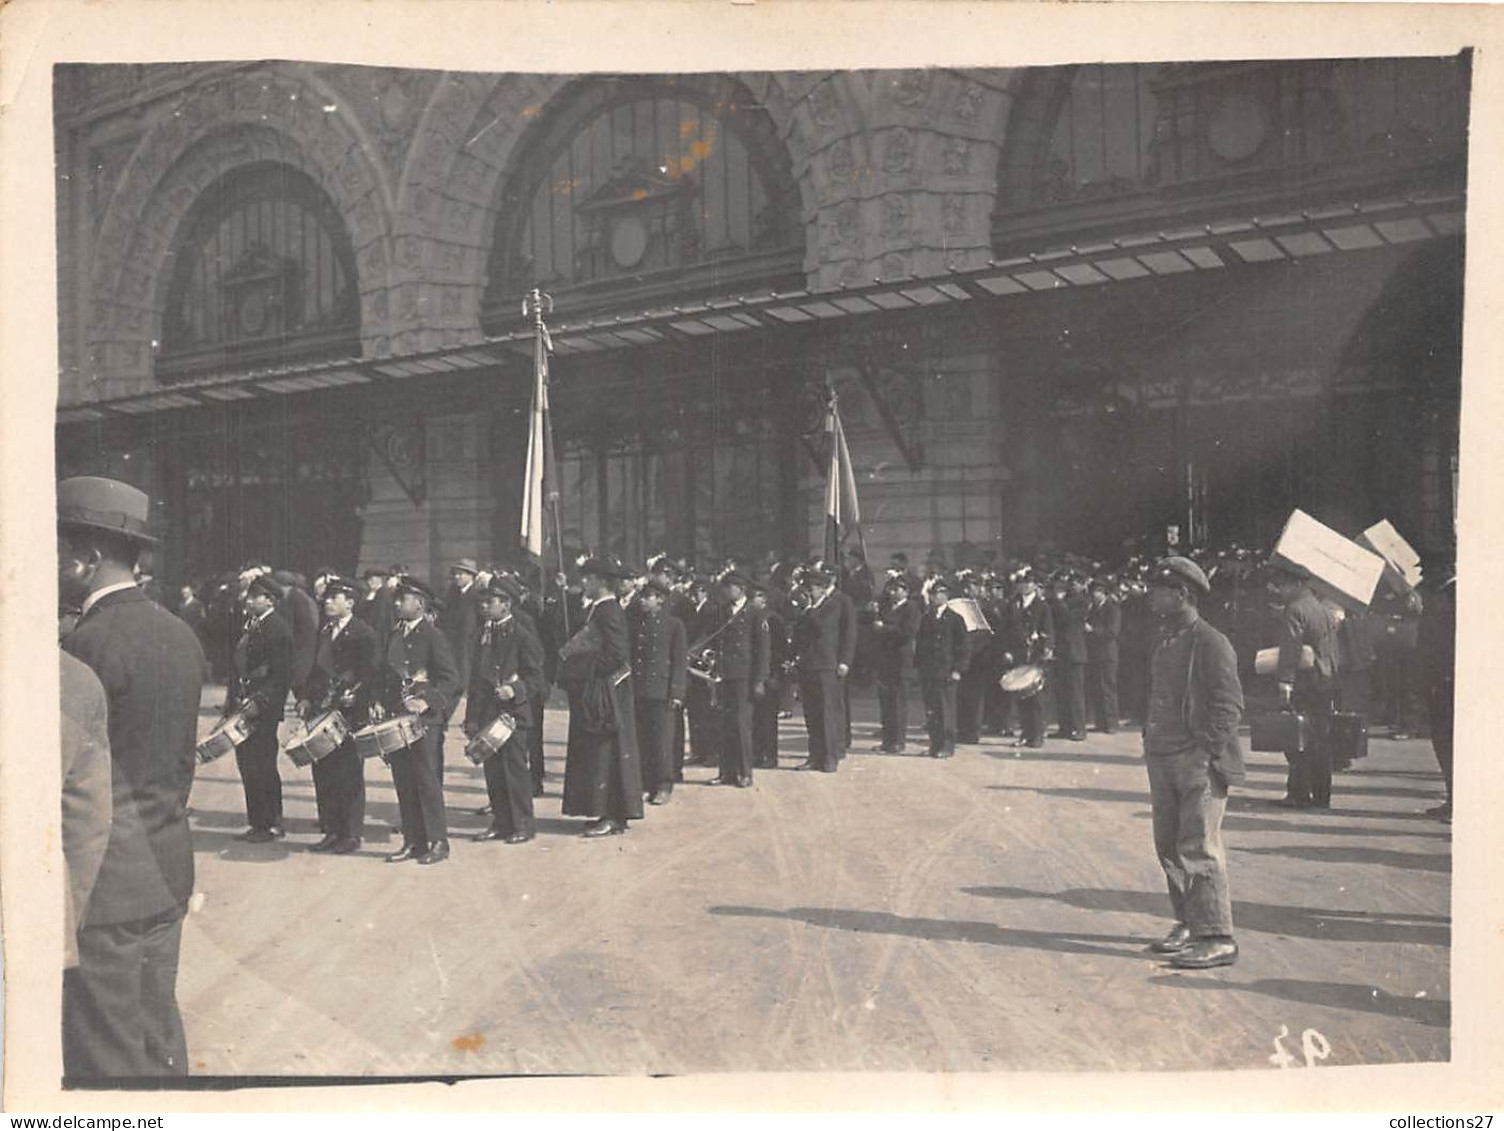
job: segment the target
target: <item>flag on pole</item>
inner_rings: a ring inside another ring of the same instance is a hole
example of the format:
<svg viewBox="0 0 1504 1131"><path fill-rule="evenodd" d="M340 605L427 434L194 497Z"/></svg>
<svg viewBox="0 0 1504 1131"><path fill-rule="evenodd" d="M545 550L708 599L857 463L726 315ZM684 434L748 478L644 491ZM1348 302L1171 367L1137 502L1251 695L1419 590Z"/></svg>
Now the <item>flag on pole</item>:
<svg viewBox="0 0 1504 1131"><path fill-rule="evenodd" d="M533 393L520 532L523 549L542 562L545 545L545 480L552 480L548 422L548 356L552 349L551 340L539 317L535 344L535 383Z"/></svg>
<svg viewBox="0 0 1504 1131"><path fill-rule="evenodd" d="M854 471L837 406L837 399L833 391L829 396L825 428L831 439L831 455L827 481L825 555L827 563L833 568L840 567L840 548L843 541L854 531L865 558L865 551L860 528L860 512Z"/></svg>

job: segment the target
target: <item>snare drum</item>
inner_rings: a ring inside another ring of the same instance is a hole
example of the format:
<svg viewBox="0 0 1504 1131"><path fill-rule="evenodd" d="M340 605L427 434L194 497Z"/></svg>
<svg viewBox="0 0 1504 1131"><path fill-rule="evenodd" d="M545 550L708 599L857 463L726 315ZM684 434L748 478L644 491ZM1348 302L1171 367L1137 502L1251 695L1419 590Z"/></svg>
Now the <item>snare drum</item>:
<svg viewBox="0 0 1504 1131"><path fill-rule="evenodd" d="M223 719L195 749L199 763L209 763L234 750L250 737L250 724L243 711L238 711Z"/></svg>
<svg viewBox="0 0 1504 1131"><path fill-rule="evenodd" d="M507 714L501 714L481 731L465 746L465 754L475 765L480 765L500 750L516 731L515 719Z"/></svg>
<svg viewBox="0 0 1504 1131"><path fill-rule="evenodd" d="M1023 698L1032 697L1042 690L1045 684L1045 673L1042 667L1035 665L1018 665L1005 672L999 680L999 686L1005 691Z"/></svg>
<svg viewBox="0 0 1504 1131"><path fill-rule="evenodd" d="M364 760L378 756L388 762L391 755L400 752L419 740L427 730L426 725L417 715L404 715L393 717L358 730L353 736L357 751Z"/></svg>
<svg viewBox="0 0 1504 1131"><path fill-rule="evenodd" d="M297 766L304 767L311 766L336 750L350 735L349 727L338 710L332 710L319 716L293 741L284 748L288 756Z"/></svg>

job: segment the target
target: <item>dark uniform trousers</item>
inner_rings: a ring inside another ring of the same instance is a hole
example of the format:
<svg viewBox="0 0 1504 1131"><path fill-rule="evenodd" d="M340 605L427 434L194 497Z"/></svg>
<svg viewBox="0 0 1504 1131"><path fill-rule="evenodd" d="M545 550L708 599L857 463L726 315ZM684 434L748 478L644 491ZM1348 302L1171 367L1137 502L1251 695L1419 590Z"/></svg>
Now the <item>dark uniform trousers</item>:
<svg viewBox="0 0 1504 1131"><path fill-rule="evenodd" d="M544 734L544 720L548 695L532 699L534 717L537 721L536 726L527 729L527 748L531 783L535 792L542 789L545 777Z"/></svg>
<svg viewBox="0 0 1504 1131"><path fill-rule="evenodd" d="M518 727L500 749L484 761L483 768L488 797L492 810L494 827L505 836L520 833L531 837L535 832L532 785L533 781L529 764L529 752L533 728Z"/></svg>
<svg viewBox="0 0 1504 1131"><path fill-rule="evenodd" d="M252 829L267 829L281 825L283 820L282 785L277 763L279 748L277 738L278 719L263 716L255 721L251 735L236 749L236 761L242 781L247 813L247 823Z"/></svg>
<svg viewBox="0 0 1504 1131"><path fill-rule="evenodd" d="M398 797L400 818L404 843L416 846L429 845L448 838L442 787L439 776L439 722L433 721L419 740L408 747L391 755L390 764Z"/></svg>
<svg viewBox="0 0 1504 1131"><path fill-rule="evenodd" d="M972 660L955 689L954 723L951 729L953 740L968 744L979 743L986 698L986 689L990 676L993 637L991 633L977 632L970 635Z"/></svg>
<svg viewBox="0 0 1504 1131"><path fill-rule="evenodd" d="M319 826L325 833L351 839L361 839L363 830L366 798L363 762L351 737L312 766Z"/></svg>
<svg viewBox="0 0 1504 1131"><path fill-rule="evenodd" d="M690 678L686 696L688 742L691 762L699 764L717 764L719 760L718 752L720 733L718 710L711 700L710 685L698 678Z"/></svg>
<svg viewBox="0 0 1504 1131"><path fill-rule="evenodd" d="M751 777L754 765L752 731L753 698L751 680L746 678L724 678L719 687L719 718L720 724L719 777L723 780L735 780L741 777Z"/></svg>
<svg viewBox="0 0 1504 1131"><path fill-rule="evenodd" d="M1428 691L1427 700L1428 719L1432 743L1439 767L1443 775L1449 804L1453 799L1453 748L1455 685L1454 680L1449 679L1436 682Z"/></svg>
<svg viewBox="0 0 1504 1131"><path fill-rule="evenodd" d="M834 671L821 671L801 674L799 686L809 740L809 757L821 770L834 771L843 754L845 719L842 682Z"/></svg>
<svg viewBox="0 0 1504 1131"><path fill-rule="evenodd" d="M1110 733L1116 730L1119 717L1118 694L1118 656L1113 651L1088 663L1088 677L1096 726L1102 731Z"/></svg>
<svg viewBox="0 0 1504 1131"><path fill-rule="evenodd" d="M909 663L897 666L879 665L876 677L881 724L881 744L885 747L896 748L905 746L908 726L908 680L913 667Z"/></svg>
<svg viewBox="0 0 1504 1131"><path fill-rule="evenodd" d="M1055 663L1057 720L1060 732L1070 734L1084 731L1086 726L1085 691L1085 672L1087 665L1067 659L1057 659Z"/></svg>
<svg viewBox="0 0 1504 1131"><path fill-rule="evenodd" d="M1335 708L1334 691L1317 688L1298 688L1292 693L1291 704L1295 711L1305 714L1308 719L1309 738L1307 750L1297 753L1288 753L1287 796L1296 802L1325 808L1330 806L1333 768L1331 734L1331 718Z"/></svg>
<svg viewBox="0 0 1504 1131"><path fill-rule="evenodd" d="M682 750L675 750L673 744L674 713L668 700L638 698L635 702L636 725L644 788L649 793L671 788L676 781L682 780Z"/></svg>
<svg viewBox="0 0 1504 1131"><path fill-rule="evenodd" d="M186 1044L175 992L184 908L176 906L147 919L86 927L77 933L80 965L66 971L63 985L64 1074L71 1079L181 1075L189 1073Z"/></svg>
<svg viewBox="0 0 1504 1131"><path fill-rule="evenodd" d="M931 753L944 753L953 752L957 741L958 688L965 685L965 674L959 682L950 679L947 672L934 675L921 675L921 685L926 712L926 721Z"/></svg>
<svg viewBox="0 0 1504 1131"><path fill-rule="evenodd" d="M785 681L778 679L768 680L764 696L760 699L754 698L752 702L752 737L753 765L758 768L776 768L778 764L778 716L782 699L782 685Z"/></svg>

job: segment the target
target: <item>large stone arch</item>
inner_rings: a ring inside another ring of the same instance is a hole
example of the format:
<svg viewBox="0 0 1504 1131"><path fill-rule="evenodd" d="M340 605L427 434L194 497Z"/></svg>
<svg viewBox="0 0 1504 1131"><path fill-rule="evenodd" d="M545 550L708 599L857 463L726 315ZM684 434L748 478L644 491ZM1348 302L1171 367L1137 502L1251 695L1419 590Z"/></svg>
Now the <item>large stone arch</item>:
<svg viewBox="0 0 1504 1131"><path fill-rule="evenodd" d="M160 339L160 322L169 274L168 262L179 228L202 191L233 167L263 160L278 160L306 173L332 198L347 227L358 264L364 353L376 356L388 351L384 299L391 285L391 195L360 126L340 110L336 97L307 73L261 69L234 73L190 89L166 109L132 154L108 203L94 246L89 279L88 377L93 394L117 396L149 388L153 381L153 343Z"/></svg>

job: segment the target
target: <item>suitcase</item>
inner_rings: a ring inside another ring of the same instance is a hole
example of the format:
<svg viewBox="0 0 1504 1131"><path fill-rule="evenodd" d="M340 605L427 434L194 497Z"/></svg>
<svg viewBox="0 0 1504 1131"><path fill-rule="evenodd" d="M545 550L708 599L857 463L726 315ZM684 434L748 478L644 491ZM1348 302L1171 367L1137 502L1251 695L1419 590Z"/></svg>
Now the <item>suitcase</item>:
<svg viewBox="0 0 1504 1131"><path fill-rule="evenodd" d="M1368 734L1365 715L1353 712L1335 712L1331 717L1331 742L1333 762L1338 765L1365 757L1368 753Z"/></svg>
<svg viewBox="0 0 1504 1131"><path fill-rule="evenodd" d="M1252 751L1290 754L1303 752L1309 746L1311 734L1309 718L1305 715L1293 712L1277 712L1266 714L1255 714L1250 719Z"/></svg>

